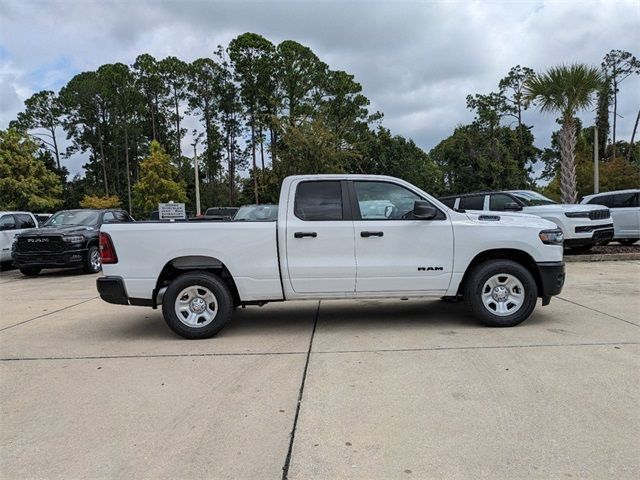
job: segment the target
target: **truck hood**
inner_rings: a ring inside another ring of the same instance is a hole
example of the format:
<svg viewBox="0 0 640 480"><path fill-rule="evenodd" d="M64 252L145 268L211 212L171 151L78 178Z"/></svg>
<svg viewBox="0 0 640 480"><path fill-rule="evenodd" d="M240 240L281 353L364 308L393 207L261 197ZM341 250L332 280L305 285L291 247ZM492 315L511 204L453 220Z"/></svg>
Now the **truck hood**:
<svg viewBox="0 0 640 480"><path fill-rule="evenodd" d="M551 205L544 205L525 207L528 212L536 213L537 214L552 213L579 212L587 212L595 210L600 210L607 209L607 207L602 205L596 205L588 204L590 205L574 204L555 204Z"/></svg>
<svg viewBox="0 0 640 480"><path fill-rule="evenodd" d="M66 225L68 226L52 227L45 227L30 229L18 235L19 236L40 237L54 235L65 235L96 234L100 231L98 226L86 226Z"/></svg>
<svg viewBox="0 0 640 480"><path fill-rule="evenodd" d="M558 228L556 224L550 221L543 219L536 215L508 212L473 212L467 211L466 214L467 218L472 221L481 224L490 224L501 225L537 227L541 229L554 229Z"/></svg>

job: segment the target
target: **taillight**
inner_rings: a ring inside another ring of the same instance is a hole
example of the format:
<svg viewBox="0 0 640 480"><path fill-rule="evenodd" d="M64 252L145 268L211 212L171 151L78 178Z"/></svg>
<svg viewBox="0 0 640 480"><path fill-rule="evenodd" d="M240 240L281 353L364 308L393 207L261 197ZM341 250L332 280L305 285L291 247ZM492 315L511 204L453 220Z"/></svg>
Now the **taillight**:
<svg viewBox="0 0 640 480"><path fill-rule="evenodd" d="M110 236L106 233L101 232L99 239L100 252L101 256L102 264L114 264L118 262L117 255Z"/></svg>

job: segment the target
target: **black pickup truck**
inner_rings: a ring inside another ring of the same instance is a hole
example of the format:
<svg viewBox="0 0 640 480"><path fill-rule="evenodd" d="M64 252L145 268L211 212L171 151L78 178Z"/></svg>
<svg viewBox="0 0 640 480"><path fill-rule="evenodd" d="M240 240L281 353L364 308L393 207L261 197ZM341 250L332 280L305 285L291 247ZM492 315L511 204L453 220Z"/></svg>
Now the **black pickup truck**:
<svg viewBox="0 0 640 480"><path fill-rule="evenodd" d="M101 270L101 261L99 249L99 238L100 226L104 223L121 223L134 221L127 212L117 209L95 210L84 209L80 210L66 210L58 212L47 220L41 228L28 230L16 236L12 249L12 257L15 264L25 276L37 276L43 268L75 268L82 267L85 273L95 273Z"/></svg>

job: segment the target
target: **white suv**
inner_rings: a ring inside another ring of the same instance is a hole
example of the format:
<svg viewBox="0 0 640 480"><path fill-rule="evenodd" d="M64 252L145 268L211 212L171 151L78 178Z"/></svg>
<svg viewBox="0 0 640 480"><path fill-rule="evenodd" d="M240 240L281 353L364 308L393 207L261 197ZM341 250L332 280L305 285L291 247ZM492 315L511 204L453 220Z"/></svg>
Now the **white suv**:
<svg viewBox="0 0 640 480"><path fill-rule="evenodd" d="M23 232L31 228L35 228L39 225L36 219L30 212L0 211L0 264L12 262L11 249L15 235Z"/></svg>
<svg viewBox="0 0 640 480"><path fill-rule="evenodd" d="M609 210L606 206L601 205L559 204L536 192L528 190L514 190L512 191L488 192L473 193L444 197L439 199L451 208L465 210L509 212L520 212L537 216L555 223L564 233L564 246L576 250L587 250L595 245L607 243L613 238L614 229Z"/></svg>
<svg viewBox="0 0 640 480"><path fill-rule="evenodd" d="M623 245L631 245L637 242L640 238L640 189L631 189L627 190L623 190L594 194L583 197L581 204L593 205L591 204L605 205L610 209L614 227L614 240Z"/></svg>

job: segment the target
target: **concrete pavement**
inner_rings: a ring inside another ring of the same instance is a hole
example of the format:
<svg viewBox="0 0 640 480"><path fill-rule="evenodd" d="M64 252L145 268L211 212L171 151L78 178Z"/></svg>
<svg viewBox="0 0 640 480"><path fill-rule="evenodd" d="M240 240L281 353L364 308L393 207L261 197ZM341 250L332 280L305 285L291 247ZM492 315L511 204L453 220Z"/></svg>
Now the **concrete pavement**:
<svg viewBox="0 0 640 480"><path fill-rule="evenodd" d="M640 474L640 262L570 263L564 293L516 329L490 329L477 325L461 305L430 301L295 302L240 309L231 324L214 339L188 342L170 333L159 312L146 308L109 305L96 298L95 277L52 271L28 280L15 271L0 273L0 478L283 478L283 467L289 479L366 478L637 478Z"/></svg>

